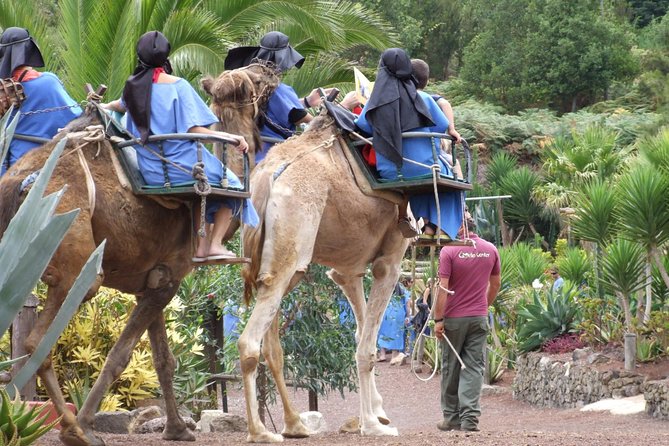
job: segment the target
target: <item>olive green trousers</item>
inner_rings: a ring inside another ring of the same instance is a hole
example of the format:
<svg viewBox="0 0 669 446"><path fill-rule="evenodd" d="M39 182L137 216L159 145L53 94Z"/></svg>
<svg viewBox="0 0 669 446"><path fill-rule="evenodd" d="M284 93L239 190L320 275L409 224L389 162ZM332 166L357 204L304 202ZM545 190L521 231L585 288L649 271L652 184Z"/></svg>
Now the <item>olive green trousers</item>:
<svg viewBox="0 0 669 446"><path fill-rule="evenodd" d="M488 330L487 316L478 317L444 318L445 333L466 366L462 369L459 361L451 348L445 340L441 340L443 355L441 369L441 407L445 421L454 428L460 427L464 429L471 430L477 427L481 412L480 407L480 398L483 381L484 363L484 355Z"/></svg>

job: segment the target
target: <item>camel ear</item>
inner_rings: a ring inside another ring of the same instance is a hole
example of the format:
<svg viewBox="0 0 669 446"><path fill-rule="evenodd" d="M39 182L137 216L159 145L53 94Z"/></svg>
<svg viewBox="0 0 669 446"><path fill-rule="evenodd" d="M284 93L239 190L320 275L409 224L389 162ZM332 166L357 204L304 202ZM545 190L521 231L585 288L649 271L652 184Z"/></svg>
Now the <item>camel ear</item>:
<svg viewBox="0 0 669 446"><path fill-rule="evenodd" d="M201 85L204 90L208 95L213 96L212 89L214 83L214 79L212 77L208 76L201 80Z"/></svg>

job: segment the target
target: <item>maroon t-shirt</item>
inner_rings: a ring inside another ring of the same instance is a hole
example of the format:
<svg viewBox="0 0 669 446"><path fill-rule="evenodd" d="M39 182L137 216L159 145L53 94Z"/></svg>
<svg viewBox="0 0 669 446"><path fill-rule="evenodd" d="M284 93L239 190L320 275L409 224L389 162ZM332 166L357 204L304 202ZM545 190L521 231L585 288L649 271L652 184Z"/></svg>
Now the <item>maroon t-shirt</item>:
<svg viewBox="0 0 669 446"><path fill-rule="evenodd" d="M444 317L457 317L486 316L488 311L487 298L487 289L490 277L500 275L500 264L499 253L494 245L480 238L475 234L471 234L471 239L475 241L475 246L447 246L443 247L440 254L439 271L439 278L449 278L449 289L455 293L448 295Z"/></svg>

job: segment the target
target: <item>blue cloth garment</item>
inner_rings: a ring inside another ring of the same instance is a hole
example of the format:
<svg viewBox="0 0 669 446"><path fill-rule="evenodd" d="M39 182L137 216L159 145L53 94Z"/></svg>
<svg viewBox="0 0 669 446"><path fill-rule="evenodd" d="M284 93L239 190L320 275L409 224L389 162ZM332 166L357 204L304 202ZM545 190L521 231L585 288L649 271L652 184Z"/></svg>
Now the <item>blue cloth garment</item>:
<svg viewBox="0 0 669 446"><path fill-rule="evenodd" d="M64 127L72 120L80 115L82 111L75 101L68 95L58 77L54 74L49 72L43 72L40 76L34 79L22 82L26 99L21 105L19 112L22 113L14 133L50 139L55 136L59 129ZM40 144L21 140L13 139L9 146L8 154L9 168L13 165L19 158L29 151L41 145ZM24 115L28 112L55 108L62 106L72 106L74 107L54 110L43 113ZM2 175L6 170L3 162Z"/></svg>
<svg viewBox="0 0 669 446"><path fill-rule="evenodd" d="M379 331L377 344L379 348L383 348L387 350L405 351L405 320L407 317L406 306L407 302L410 298L410 292L399 284L400 294L394 293L389 302L383 317Z"/></svg>
<svg viewBox="0 0 669 446"><path fill-rule="evenodd" d="M218 121L216 117L201 99L187 81L180 79L173 83L152 83L150 131L155 135L171 133L186 133L192 128L198 126L206 127ZM175 183L193 181L191 169L197 162L197 142L184 140L168 140L161 143L163 156L183 168L185 172L166 162L169 181ZM255 226L259 223L258 215L249 199L224 198L226 199L207 200L207 221L212 223L215 212L223 205L232 209L234 215L238 215L243 223ZM147 184L162 186L165 182L162 160L142 146L135 146L140 170ZM220 187L223 176L223 165L213 154L204 148L201 153L209 183ZM226 169L229 188L243 188L242 183L230 169ZM127 128L132 134L139 137L139 132L131 116L127 116ZM157 153L161 153L161 149L158 144L152 143L148 146Z"/></svg>
<svg viewBox="0 0 669 446"><path fill-rule="evenodd" d="M274 92L270 97L266 113L267 119L272 124L265 123L260 130L260 135L274 138L287 139L295 133L296 126L289 121L289 114L292 109L304 109L303 103L292 88L286 84L280 83ZM264 143L261 151L256 152L256 163L260 162L266 156L268 151L274 144L270 143ZM275 130L270 127L276 127Z"/></svg>
<svg viewBox="0 0 669 446"><path fill-rule="evenodd" d="M402 138L402 157L423 164L421 166L405 160L399 173L396 164L377 152L376 155L378 171L382 179L391 180L396 180L401 172L403 177L407 178L431 174L430 166L434 164L434 153L439 153L440 148L432 138ZM439 192L440 213L437 212L437 204L433 193L423 194L413 194L409 197L412 212L417 221L421 216L437 226L439 214L441 218L441 229L452 238L456 238L457 234L462 222L462 201L464 197L463 193L458 191ZM434 100L426 93L419 90L419 94L427 106L435 123L434 127L421 127L409 131L426 132L445 133L448 127L448 120ZM365 132L372 134L372 128L366 118L366 107L356 121L357 126ZM441 174L452 178L452 172L450 168L443 160L439 159Z"/></svg>

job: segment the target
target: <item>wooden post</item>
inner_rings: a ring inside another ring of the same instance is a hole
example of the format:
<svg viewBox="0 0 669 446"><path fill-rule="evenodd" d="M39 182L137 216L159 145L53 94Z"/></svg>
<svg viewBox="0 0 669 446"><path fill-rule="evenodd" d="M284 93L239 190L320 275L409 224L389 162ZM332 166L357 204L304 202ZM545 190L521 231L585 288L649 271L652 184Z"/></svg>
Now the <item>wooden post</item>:
<svg viewBox="0 0 669 446"><path fill-rule="evenodd" d="M498 218L498 222L500 229L502 237L502 246L507 247L511 245L511 243L506 225L503 219L503 208L501 199L498 198L494 201L496 202L496 206Z"/></svg>
<svg viewBox="0 0 669 446"><path fill-rule="evenodd" d="M24 344L26 339L32 330L37 320L37 313L36 309L39 303L38 297L31 294L25 302L23 308L18 314L12 323L11 338L11 357L16 358L27 354ZM33 377L20 391L21 398L25 401L30 401L35 400L37 395L36 388L36 382ZM27 358L13 365L12 370L12 376L14 376L27 360Z"/></svg>
<svg viewBox="0 0 669 446"><path fill-rule="evenodd" d="M309 405L309 411L318 411L318 396L316 392L310 389L309 389L308 393Z"/></svg>

